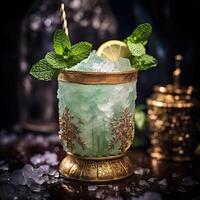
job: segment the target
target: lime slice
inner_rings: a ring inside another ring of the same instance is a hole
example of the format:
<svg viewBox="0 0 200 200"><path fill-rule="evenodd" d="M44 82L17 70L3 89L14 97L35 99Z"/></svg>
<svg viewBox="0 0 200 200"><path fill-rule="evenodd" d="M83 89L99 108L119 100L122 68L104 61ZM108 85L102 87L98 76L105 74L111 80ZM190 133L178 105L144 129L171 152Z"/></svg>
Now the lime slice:
<svg viewBox="0 0 200 200"><path fill-rule="evenodd" d="M111 40L104 43L99 47L97 51L97 55L103 58L113 61L117 61L120 57L124 58L128 58L130 54L130 52L127 45L123 42L118 40Z"/></svg>

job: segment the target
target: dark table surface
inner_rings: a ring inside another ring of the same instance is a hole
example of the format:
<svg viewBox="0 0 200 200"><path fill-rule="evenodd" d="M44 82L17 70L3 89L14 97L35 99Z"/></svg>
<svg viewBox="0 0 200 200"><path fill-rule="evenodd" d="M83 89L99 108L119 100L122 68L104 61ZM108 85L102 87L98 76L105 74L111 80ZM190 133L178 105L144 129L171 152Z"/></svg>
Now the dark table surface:
<svg viewBox="0 0 200 200"><path fill-rule="evenodd" d="M16 199L49 199L58 200L67 199L65 200L74 199L87 200L92 199L121 200L125 199L130 200L179 200L200 200L200 162L196 160L192 162L182 162L184 163L165 161L160 161L152 158L147 154L145 150L131 149L132 155L132 159L135 164L135 171L133 175L123 180L106 183L88 183L69 180L65 180L61 177L55 181L48 183L44 183L42 189L37 191L33 191L26 185L16 185L11 182L11 177L14 171L23 168L25 164L30 163L30 158L40 153L41 155L46 151L52 152L56 154L59 161L65 156L57 136L53 135L25 134L27 135L17 134L10 134L0 132L0 200ZM54 165L53 168L58 171L58 165Z"/></svg>

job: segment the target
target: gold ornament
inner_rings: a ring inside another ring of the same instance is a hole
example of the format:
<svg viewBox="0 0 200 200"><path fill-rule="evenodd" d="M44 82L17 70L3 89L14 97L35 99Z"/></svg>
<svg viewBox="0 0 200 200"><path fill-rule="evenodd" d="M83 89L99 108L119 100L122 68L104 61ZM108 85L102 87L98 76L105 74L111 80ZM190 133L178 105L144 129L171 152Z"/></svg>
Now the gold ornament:
<svg viewBox="0 0 200 200"><path fill-rule="evenodd" d="M73 124L73 116L71 116L71 115L68 108L66 107L62 116L59 120L60 131L59 135L60 134L62 144L64 144L65 141L69 150L69 151L73 152L76 143L79 144L84 150L85 145L83 141L82 141L80 137L79 128Z"/></svg>
<svg viewBox="0 0 200 200"><path fill-rule="evenodd" d="M120 119L114 119L111 123L113 137L109 145L109 150L112 150L118 141L119 142L121 143L120 148L121 152L123 152L127 150L130 146L133 140L134 127L133 124L133 113L131 113L127 110L129 109L125 109L120 117Z"/></svg>

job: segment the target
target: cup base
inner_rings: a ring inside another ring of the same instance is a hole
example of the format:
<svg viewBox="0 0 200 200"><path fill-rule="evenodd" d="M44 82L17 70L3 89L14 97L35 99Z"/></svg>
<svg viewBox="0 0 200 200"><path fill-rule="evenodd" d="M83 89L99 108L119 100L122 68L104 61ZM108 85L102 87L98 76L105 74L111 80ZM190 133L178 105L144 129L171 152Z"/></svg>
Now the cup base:
<svg viewBox="0 0 200 200"><path fill-rule="evenodd" d="M62 161L60 165L60 172L64 178L67 178L81 181L94 182L99 182L112 181L122 179L127 177L133 174L134 170L134 165L129 152L128 153L122 156L117 158L111 159L109 157L102 160L101 157L99 160L97 159L90 160L75 156L76 155L67 155Z"/></svg>

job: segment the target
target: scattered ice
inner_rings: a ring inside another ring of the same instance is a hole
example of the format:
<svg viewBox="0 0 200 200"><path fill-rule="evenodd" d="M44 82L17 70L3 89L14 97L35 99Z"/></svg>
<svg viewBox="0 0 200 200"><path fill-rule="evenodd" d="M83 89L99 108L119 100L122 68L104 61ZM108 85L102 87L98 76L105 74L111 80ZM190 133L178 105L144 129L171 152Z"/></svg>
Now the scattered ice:
<svg viewBox="0 0 200 200"><path fill-rule="evenodd" d="M191 178L193 177L184 177L182 180L181 184L185 186L192 186L197 184L199 183Z"/></svg>
<svg viewBox="0 0 200 200"><path fill-rule="evenodd" d="M186 192L187 192L186 188L182 187L184 186L179 186L178 188L177 186L177 191L185 193Z"/></svg>
<svg viewBox="0 0 200 200"><path fill-rule="evenodd" d="M115 185L117 186L113 186L113 190L115 191L119 191L119 186Z"/></svg>
<svg viewBox="0 0 200 200"><path fill-rule="evenodd" d="M4 164L0 166L0 170L4 171L8 171L9 169L9 165L6 163L4 163Z"/></svg>
<svg viewBox="0 0 200 200"><path fill-rule="evenodd" d="M29 177L26 177L26 184L29 188L31 184L32 185L35 181L34 182L33 178Z"/></svg>
<svg viewBox="0 0 200 200"><path fill-rule="evenodd" d="M51 166L55 166L59 164L58 163L57 154L49 152L50 151L46 151L43 155L41 154L37 154L32 157L31 157L30 161L33 165L38 166L38 165L47 164Z"/></svg>
<svg viewBox="0 0 200 200"><path fill-rule="evenodd" d="M126 192L131 192L131 188L129 187L125 187Z"/></svg>
<svg viewBox="0 0 200 200"><path fill-rule="evenodd" d="M58 183L59 181L59 179L50 179L52 180L48 180L47 183L50 184Z"/></svg>
<svg viewBox="0 0 200 200"><path fill-rule="evenodd" d="M48 174L49 172L50 166L48 165L42 165L38 168L40 169L45 173L43 174Z"/></svg>
<svg viewBox="0 0 200 200"><path fill-rule="evenodd" d="M29 187L31 191L36 192L40 192L43 188L44 187L36 183L32 183Z"/></svg>
<svg viewBox="0 0 200 200"><path fill-rule="evenodd" d="M104 199L105 197L105 193L104 195L105 191L103 190L99 191L97 191L96 194L96 198L99 199Z"/></svg>
<svg viewBox="0 0 200 200"><path fill-rule="evenodd" d="M27 185L31 190L35 192L39 192L42 188L43 184L46 183L50 184L57 183L59 180L59 172L54 169L52 169L48 166L50 165L41 165L40 167L36 168L32 167L30 164L26 164L23 169L17 170L16 170L11 174L11 178L10 182L15 185Z"/></svg>
<svg viewBox="0 0 200 200"><path fill-rule="evenodd" d="M158 182L158 184L163 186L167 186L167 180L165 178L161 180Z"/></svg>
<svg viewBox="0 0 200 200"><path fill-rule="evenodd" d="M49 173L47 173L51 176L54 176L55 175L57 171L53 169L49 170Z"/></svg>
<svg viewBox="0 0 200 200"><path fill-rule="evenodd" d="M55 178L59 178L60 175L58 171L54 174L54 175Z"/></svg>
<svg viewBox="0 0 200 200"><path fill-rule="evenodd" d="M32 157L31 158L30 160L32 164L37 165L45 163L44 162L43 158L42 160L42 155L40 154L38 154Z"/></svg>
<svg viewBox="0 0 200 200"><path fill-rule="evenodd" d="M15 171L11 173L10 182L15 185L25 185L26 183L26 181L23 175L23 174L22 170L15 170Z"/></svg>
<svg viewBox="0 0 200 200"><path fill-rule="evenodd" d="M152 178L154 177L150 178L147 180L147 181L152 183L156 181L158 179L156 178Z"/></svg>
<svg viewBox="0 0 200 200"><path fill-rule="evenodd" d="M23 171L23 176L25 177L29 177L31 173L32 175L33 171L33 167L29 164L28 164L24 166Z"/></svg>
<svg viewBox="0 0 200 200"><path fill-rule="evenodd" d="M140 186L143 186L150 187L149 183L145 180L140 180L139 183Z"/></svg>
<svg viewBox="0 0 200 200"><path fill-rule="evenodd" d="M133 192L128 193L132 196L136 196L138 195L134 192Z"/></svg>
<svg viewBox="0 0 200 200"><path fill-rule="evenodd" d="M115 62L109 60L105 60L98 56L97 56L95 51L93 51L89 56L89 57L85 59L76 65L69 69L71 70L78 71L86 71L101 72L105 72L120 71L124 71L131 70L131 65L129 59L125 58L119 58L119 60ZM67 68L66 70L68 70Z"/></svg>
<svg viewBox="0 0 200 200"><path fill-rule="evenodd" d="M1 173L0 176L0 184L2 182L6 182L10 180L10 176L9 172L6 171L6 172Z"/></svg>
<svg viewBox="0 0 200 200"><path fill-rule="evenodd" d="M149 174L150 170L151 169L145 168L139 168L135 170L134 173L138 175L142 175L140 176L147 174Z"/></svg>
<svg viewBox="0 0 200 200"><path fill-rule="evenodd" d="M96 191L98 187L96 186L88 186L88 190L91 191Z"/></svg>
<svg viewBox="0 0 200 200"><path fill-rule="evenodd" d="M10 134L5 130L1 130L0 133L0 139L1 137L0 143L0 147L5 146L7 146L15 143L17 139L17 138L16 134Z"/></svg>

